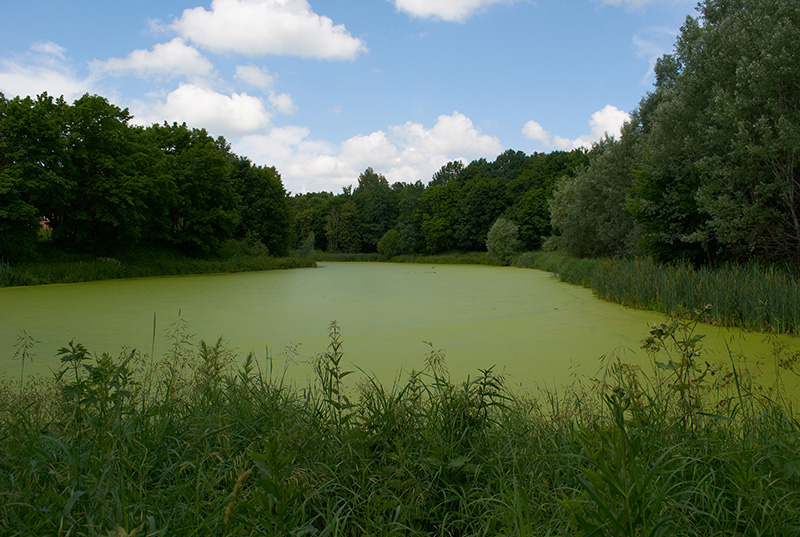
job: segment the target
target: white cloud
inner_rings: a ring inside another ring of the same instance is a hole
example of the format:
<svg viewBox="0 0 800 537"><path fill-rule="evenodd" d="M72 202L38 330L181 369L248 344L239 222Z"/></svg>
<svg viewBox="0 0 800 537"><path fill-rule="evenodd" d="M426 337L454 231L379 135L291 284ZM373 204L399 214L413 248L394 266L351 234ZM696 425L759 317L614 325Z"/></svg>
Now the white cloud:
<svg viewBox="0 0 800 537"><path fill-rule="evenodd" d="M200 54L195 48L188 45L180 38L176 38L169 42L155 45L151 51L145 50L134 50L125 58L112 58L105 61L96 61L91 65L97 70L114 75L126 75L131 74L143 78L158 76L176 76L199 77L209 76L213 69L211 62Z"/></svg>
<svg viewBox="0 0 800 537"><path fill-rule="evenodd" d="M309 130L301 127L274 128L266 135L247 136L234 143L234 151L247 155L258 164L275 165L280 172L285 186L291 192L338 191L345 186L354 184L359 174L369 167L385 175L390 182L402 181L411 182L418 180L428 181L441 166L452 160L470 161L482 157L494 157L503 150L498 138L483 133L463 114L454 111L452 115L440 115L432 128L425 128L422 124L409 122L365 135L354 136L337 146L311 139Z"/></svg>
<svg viewBox="0 0 800 537"><path fill-rule="evenodd" d="M185 123L191 127L204 128L214 136L222 135L228 138L250 134L264 130L270 123L270 114L261 99L243 93L226 95L196 84L184 83L167 95L165 101L151 105L140 104L131 108L136 115L136 122L145 124L160 123L164 121L171 122Z"/></svg>
<svg viewBox="0 0 800 537"><path fill-rule="evenodd" d="M450 22L463 22L471 15L494 4L507 3L511 3L518 0L394 0L395 8L414 17L425 18Z"/></svg>
<svg viewBox="0 0 800 537"><path fill-rule="evenodd" d="M91 92L93 81L91 77L83 78L77 75L67 56L64 48L52 42L41 42L33 45L28 53L15 60L8 59L0 61L0 91L8 97L17 96L35 96L45 92L53 96L63 96L69 102L88 92Z"/></svg>
<svg viewBox="0 0 800 537"><path fill-rule="evenodd" d="M297 108L290 94L284 93L278 94L272 92L269 96L269 101L275 112L284 115L291 115L295 113Z"/></svg>
<svg viewBox="0 0 800 537"><path fill-rule="evenodd" d="M254 66L237 66L234 78L250 86L258 88L268 93L268 99L275 112L284 115L291 115L295 113L297 108L290 94L284 93L279 94L274 91L274 87L276 76L272 75L266 67L262 68Z"/></svg>
<svg viewBox="0 0 800 537"><path fill-rule="evenodd" d="M40 42L32 44L31 51L36 53L66 61L66 49L55 43L51 42Z"/></svg>
<svg viewBox="0 0 800 537"><path fill-rule="evenodd" d="M571 139L557 135L553 135L547 131L536 121L530 120L523 126L522 134L529 139L539 142L547 148L555 148L561 150L572 150L580 147L589 148L595 143L599 141L607 134L615 138L620 135L623 124L631 118L629 114L611 105L607 105L602 109L593 113L589 122L590 133Z"/></svg>
<svg viewBox="0 0 800 537"><path fill-rule="evenodd" d="M235 78L251 86L266 90L272 90L275 80L275 78L266 67L262 68L250 65L251 66L236 66Z"/></svg>
<svg viewBox="0 0 800 537"><path fill-rule="evenodd" d="M245 55L256 56L269 54L298 56L334 60L353 59L360 53L366 51L366 47L362 41L350 35L343 25L334 25L331 19L314 13L307 0L212 0L210 11L200 7L185 10L180 18L172 24L172 28L185 38L204 48L217 52L233 52Z"/></svg>
<svg viewBox="0 0 800 537"><path fill-rule="evenodd" d="M598 141L607 134L615 137L620 135L622 127L625 122L630 120L629 114L611 105L607 105L602 109L592 114L590 122L591 134L592 141Z"/></svg>
<svg viewBox="0 0 800 537"><path fill-rule="evenodd" d="M551 144L551 135L538 123L536 121L530 120L524 126L522 130L523 135L531 140L538 141L546 145Z"/></svg>

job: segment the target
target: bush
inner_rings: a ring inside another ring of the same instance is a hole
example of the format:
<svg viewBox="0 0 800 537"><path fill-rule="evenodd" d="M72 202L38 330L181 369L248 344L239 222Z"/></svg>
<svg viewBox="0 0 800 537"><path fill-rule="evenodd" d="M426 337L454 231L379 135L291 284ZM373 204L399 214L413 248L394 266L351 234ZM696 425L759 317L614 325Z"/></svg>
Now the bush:
<svg viewBox="0 0 800 537"><path fill-rule="evenodd" d="M391 229L385 233L382 238L378 241L377 246L378 253L384 258L389 259L402 253L401 236L397 229Z"/></svg>
<svg viewBox="0 0 800 537"><path fill-rule="evenodd" d="M490 255L498 258L503 265L509 265L513 257L519 250L520 246L518 226L512 222L500 216L493 225L487 234L486 245Z"/></svg>

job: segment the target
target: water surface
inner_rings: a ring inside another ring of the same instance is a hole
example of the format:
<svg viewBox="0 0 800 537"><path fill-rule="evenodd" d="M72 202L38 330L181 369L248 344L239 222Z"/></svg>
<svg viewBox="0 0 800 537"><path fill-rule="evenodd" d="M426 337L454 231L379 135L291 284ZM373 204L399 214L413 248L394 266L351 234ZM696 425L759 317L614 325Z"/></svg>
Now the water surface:
<svg viewBox="0 0 800 537"><path fill-rule="evenodd" d="M240 354L272 355L279 370L284 366L284 350L291 345L299 351L298 359L287 364L289 377L302 383L311 371L306 361L327 348L327 327L335 319L342 330L346 366L374 374L389 383L402 371L421 368L431 347L443 350L452 376L460 379L492 366L512 383L527 388L538 385L563 386L576 375L592 375L600 369L602 356L617 355L628 362L649 363L639 344L651 324L664 319L660 314L628 309L596 299L589 290L559 282L551 274L534 270L500 267L407 264L323 263L317 268L230 274L164 277L0 289L0 372L10 379L18 378L20 362L13 359L15 339L22 328L42 343L35 347L34 363L26 365L26 372L43 374L58 368L57 349L73 339L95 352L119 353L123 346L151 352L156 317L155 355L163 355L170 348L165 329L180 317L186 321L195 341L215 342L220 335ZM772 344L762 335L704 325L706 356L711 361L726 359L726 345L771 369ZM795 350L800 350L798 338L778 338Z"/></svg>

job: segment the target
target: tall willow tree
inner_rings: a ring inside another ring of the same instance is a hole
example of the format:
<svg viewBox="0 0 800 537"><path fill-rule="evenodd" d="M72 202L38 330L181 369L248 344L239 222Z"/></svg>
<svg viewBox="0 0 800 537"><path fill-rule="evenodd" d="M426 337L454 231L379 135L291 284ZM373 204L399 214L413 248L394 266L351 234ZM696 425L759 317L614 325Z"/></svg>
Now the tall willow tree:
<svg viewBox="0 0 800 537"><path fill-rule="evenodd" d="M705 38L696 46L702 46L711 79L708 124L702 135L711 151L698 164L707 179L698 191L698 201L709 216L708 232L738 256L758 255L769 258L793 258L800 262L800 2L789 0L740 0L705 4L703 12Z"/></svg>
<svg viewBox="0 0 800 537"><path fill-rule="evenodd" d="M787 258L800 259L800 2L789 0L707 0L699 5L699 17L686 19L673 53L658 61L656 89L640 105L643 135L637 165L636 195L632 208L643 229L644 249L661 258L685 257L711 260L716 256Z"/></svg>
<svg viewBox="0 0 800 537"><path fill-rule="evenodd" d="M559 233L556 240L558 247L573 255L584 256L617 255L630 249L635 235L635 223L628 210L629 194L633 184L632 168L636 123L632 122L624 126L622 140L607 138L596 144L589 154L589 165L573 176L564 176L559 181L550 204L552 225Z"/></svg>

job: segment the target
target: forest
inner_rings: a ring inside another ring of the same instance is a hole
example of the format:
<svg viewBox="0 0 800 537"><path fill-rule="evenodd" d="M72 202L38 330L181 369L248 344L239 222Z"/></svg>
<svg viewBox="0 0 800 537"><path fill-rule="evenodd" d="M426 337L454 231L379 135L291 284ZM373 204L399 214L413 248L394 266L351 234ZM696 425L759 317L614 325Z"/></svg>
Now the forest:
<svg viewBox="0 0 800 537"><path fill-rule="evenodd" d="M44 237L60 250L106 255L137 246L170 248L191 256L211 255L229 238L263 245L271 255L283 255L292 249L338 252L377 252L387 258L403 254L485 250L488 231L500 216L516 225L521 250L559 250L578 257L636 255L702 265L749 260L800 262L800 3L779 0L742 0L701 3L697 17L688 17L671 52L657 60L655 87L642 99L617 138L607 137L588 150L530 154L509 149L494 160L450 161L432 176L412 183L390 183L385 176L369 167L342 192L287 194L275 167L257 166L246 157L235 155L225 139L185 125L132 126L130 113L100 96L85 95L71 104L48 95L8 99L0 94L0 257L7 262L26 258Z"/></svg>
<svg viewBox="0 0 800 537"><path fill-rule="evenodd" d="M272 167L257 166L248 159L232 153L223 137L213 139L204 129L190 129L186 125L166 124L145 128L129 125L131 115L102 97L86 95L71 104L43 93L36 98L0 98L0 257L13 261L33 252L43 236L58 249L108 256L124 248L162 246L193 256L210 255L228 239L240 238L263 244L273 255L285 254L290 245L291 215L279 173Z"/></svg>

